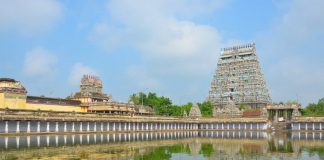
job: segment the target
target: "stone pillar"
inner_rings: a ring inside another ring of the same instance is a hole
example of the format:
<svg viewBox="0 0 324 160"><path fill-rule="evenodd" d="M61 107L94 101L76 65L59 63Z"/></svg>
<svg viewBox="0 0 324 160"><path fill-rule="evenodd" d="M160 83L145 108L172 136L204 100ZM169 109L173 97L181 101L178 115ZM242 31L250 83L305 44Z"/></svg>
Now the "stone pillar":
<svg viewBox="0 0 324 160"><path fill-rule="evenodd" d="M291 129L294 130L294 123L291 123Z"/></svg>
<svg viewBox="0 0 324 160"><path fill-rule="evenodd" d="M123 123L119 122L118 125L119 123L118 131L121 131L121 124Z"/></svg>
<svg viewBox="0 0 324 160"><path fill-rule="evenodd" d="M83 130L82 122L80 122L80 124L79 131L82 132Z"/></svg>
<svg viewBox="0 0 324 160"><path fill-rule="evenodd" d="M233 127L232 127L234 131L235 129L235 123L233 123Z"/></svg>
<svg viewBox="0 0 324 160"><path fill-rule="evenodd" d="M250 122L250 130L254 129L252 127L254 126L251 124L254 124Z"/></svg>
<svg viewBox="0 0 324 160"><path fill-rule="evenodd" d="M8 121L5 121L5 133L8 133L9 131L9 130L8 127L9 129L8 125ZM17 122L18 122L18 121L17 120Z"/></svg>
<svg viewBox="0 0 324 160"><path fill-rule="evenodd" d="M50 132L50 122L47 122L46 125L46 132Z"/></svg>
<svg viewBox="0 0 324 160"><path fill-rule="evenodd" d="M301 125L299 121L298 125L299 123L298 127L298 130L301 130Z"/></svg>
<svg viewBox="0 0 324 160"><path fill-rule="evenodd" d="M259 130L259 123L257 123L257 130Z"/></svg>
<svg viewBox="0 0 324 160"><path fill-rule="evenodd" d="M40 121L38 121L37 124L37 133L40 133Z"/></svg>
<svg viewBox="0 0 324 160"><path fill-rule="evenodd" d="M67 132L67 124L66 123L68 122L64 122L64 132Z"/></svg>
<svg viewBox="0 0 324 160"><path fill-rule="evenodd" d="M97 125L95 121L94 123L94 129L93 129L95 133L97 130Z"/></svg>
<svg viewBox="0 0 324 160"><path fill-rule="evenodd" d="M75 132L75 122L73 120L72 125L72 132ZM74 139L73 138L73 140L74 140Z"/></svg>
<svg viewBox="0 0 324 160"><path fill-rule="evenodd" d="M115 122L113 122L113 131L115 131Z"/></svg>
<svg viewBox="0 0 324 160"><path fill-rule="evenodd" d="M148 130L148 123L146 121L146 130Z"/></svg>
<svg viewBox="0 0 324 160"><path fill-rule="evenodd" d="M103 126L103 122L99 122L101 123L101 132L103 132L104 131Z"/></svg>
<svg viewBox="0 0 324 160"><path fill-rule="evenodd" d="M20 133L20 121L17 121L16 124L16 133ZM7 132L8 130L8 121L7 123Z"/></svg>
<svg viewBox="0 0 324 160"><path fill-rule="evenodd" d="M246 128L247 126L245 121L244 126L244 130L248 129Z"/></svg>
<svg viewBox="0 0 324 160"><path fill-rule="evenodd" d="M87 132L91 131L90 130L90 125L88 121L87 123Z"/></svg>
<svg viewBox="0 0 324 160"><path fill-rule="evenodd" d="M59 128L58 123L59 122L56 122L55 127L55 132L58 132L59 130L58 126Z"/></svg>
<svg viewBox="0 0 324 160"><path fill-rule="evenodd" d="M27 133L30 133L30 121L27 121Z"/></svg>
<svg viewBox="0 0 324 160"><path fill-rule="evenodd" d="M312 125L312 130L315 130L315 126L314 121Z"/></svg>
<svg viewBox="0 0 324 160"><path fill-rule="evenodd" d="M319 129L322 130L322 123L320 121L320 125L319 123L320 126Z"/></svg>
<svg viewBox="0 0 324 160"><path fill-rule="evenodd" d="M140 130L139 129L139 122L136 122L136 131Z"/></svg>
<svg viewBox="0 0 324 160"><path fill-rule="evenodd" d="M308 125L306 121L305 126L305 130L308 130ZM306 135L306 137L307 137L307 136Z"/></svg>
<svg viewBox="0 0 324 160"><path fill-rule="evenodd" d="M239 123L239 130L241 130L241 123ZM239 133L240 133L240 132L239 131Z"/></svg>

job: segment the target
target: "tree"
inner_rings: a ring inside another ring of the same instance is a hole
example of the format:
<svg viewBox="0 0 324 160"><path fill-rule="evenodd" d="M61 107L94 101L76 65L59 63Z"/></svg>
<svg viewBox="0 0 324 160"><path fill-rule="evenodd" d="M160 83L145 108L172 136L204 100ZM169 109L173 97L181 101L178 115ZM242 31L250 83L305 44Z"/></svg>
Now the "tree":
<svg viewBox="0 0 324 160"><path fill-rule="evenodd" d="M324 104L324 98L321 98L318 102L318 104Z"/></svg>
<svg viewBox="0 0 324 160"><path fill-rule="evenodd" d="M136 105L142 105L149 106L153 108L156 114L161 115L171 115L170 112L171 109L169 108L172 106L172 102L169 98L162 96L157 96L156 93L148 93L148 95L142 92L140 92L136 94L133 94L130 96L129 101L131 101Z"/></svg>
<svg viewBox="0 0 324 160"><path fill-rule="evenodd" d="M212 106L210 102L204 102L202 103L198 103L199 108L203 117L212 117Z"/></svg>
<svg viewBox="0 0 324 160"><path fill-rule="evenodd" d="M311 103L313 104L309 104L306 108L302 109L302 114L308 116L324 116L324 98L323 98L319 100L317 104Z"/></svg>

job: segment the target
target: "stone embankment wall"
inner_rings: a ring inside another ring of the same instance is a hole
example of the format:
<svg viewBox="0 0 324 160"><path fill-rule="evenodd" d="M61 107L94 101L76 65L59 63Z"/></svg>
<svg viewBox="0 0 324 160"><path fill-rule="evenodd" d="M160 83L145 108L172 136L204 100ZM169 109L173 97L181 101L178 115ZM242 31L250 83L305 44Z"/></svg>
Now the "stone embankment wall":
<svg viewBox="0 0 324 160"><path fill-rule="evenodd" d="M221 119L210 118L192 119L188 118L166 117L128 116L124 115L105 115L86 113L75 113L53 112L15 112L4 111L0 113L1 117L0 122L0 134L23 133L44 133L79 132L90 132L131 131L163 131L186 130L266 130L268 125L266 118L243 118Z"/></svg>
<svg viewBox="0 0 324 160"><path fill-rule="evenodd" d="M324 117L295 117L291 123L290 122L290 126L291 130L302 130L309 131L307 130L318 131L323 131L324 129Z"/></svg>

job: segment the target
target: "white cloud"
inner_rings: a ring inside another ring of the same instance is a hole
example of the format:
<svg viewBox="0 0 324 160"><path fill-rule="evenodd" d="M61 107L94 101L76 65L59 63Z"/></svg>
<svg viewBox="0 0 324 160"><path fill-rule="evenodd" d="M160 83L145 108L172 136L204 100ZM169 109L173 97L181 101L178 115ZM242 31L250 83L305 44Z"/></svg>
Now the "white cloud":
<svg viewBox="0 0 324 160"><path fill-rule="evenodd" d="M97 76L98 75L97 71L96 71L92 68L81 63L76 63L73 67L70 73L68 80L70 84L75 85L80 85L80 83L82 76L86 74L95 75Z"/></svg>
<svg viewBox="0 0 324 160"><path fill-rule="evenodd" d="M158 83L154 80L159 80L159 85L164 81L168 81L171 76L175 83L188 78L198 79L205 78L202 82L208 84L212 77L212 73L215 68L222 38L217 29L209 25L198 23L193 20L200 16L212 16L212 13L220 7L224 5L224 1L209 1L181 0L177 1L159 0L155 1L143 0L139 1L113 0L108 3L107 8L109 16L104 18L102 22L95 25L90 38L93 42L101 46L111 53L111 48L122 47L130 47L140 54L143 60L143 65L137 66L142 69L146 79L141 78L141 83L154 87L159 87ZM172 92L172 85L169 81L170 92ZM206 88L206 93L208 92L208 88Z"/></svg>
<svg viewBox="0 0 324 160"><path fill-rule="evenodd" d="M317 102L318 99L324 96L323 92L324 88L323 82L324 72L323 73L324 64L321 60L324 56L321 52L324 48L322 44L324 40L324 11L321 6L324 6L324 1L320 0L305 1L303 0L290 1L285 10L286 12L276 22L274 26L271 30L259 35L257 40L263 49L260 51L262 60L266 70L265 75L269 81L268 82L274 101L284 101L298 98L303 105L313 102Z"/></svg>
<svg viewBox="0 0 324 160"><path fill-rule="evenodd" d="M145 70L145 69L138 67L129 67L127 71L127 76L136 87L141 90L146 89L154 90L159 89L161 88L161 84L157 80L152 78L153 77L148 76Z"/></svg>
<svg viewBox="0 0 324 160"><path fill-rule="evenodd" d="M58 59L57 58L54 54L51 53L47 50L41 47L38 47L26 53L23 70L23 72L26 76L31 77L45 76L50 76L54 73L56 64Z"/></svg>
<svg viewBox="0 0 324 160"><path fill-rule="evenodd" d="M58 21L62 17L63 11L63 7L58 1L54 0L27 0L29 1L21 0L0 0L0 30L10 30L17 31L20 33L30 35L30 34L41 33L47 31L53 27Z"/></svg>

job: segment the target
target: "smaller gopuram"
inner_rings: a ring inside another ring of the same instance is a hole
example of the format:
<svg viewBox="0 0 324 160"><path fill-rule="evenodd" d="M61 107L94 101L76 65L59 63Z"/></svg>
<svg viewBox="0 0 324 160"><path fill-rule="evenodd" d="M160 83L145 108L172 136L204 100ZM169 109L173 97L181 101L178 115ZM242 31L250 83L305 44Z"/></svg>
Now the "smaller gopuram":
<svg viewBox="0 0 324 160"><path fill-rule="evenodd" d="M193 104L193 105L189 113L189 117L192 118L200 118L202 116L201 113L201 112L198 105L197 104Z"/></svg>
<svg viewBox="0 0 324 160"><path fill-rule="evenodd" d="M71 96L70 99L77 100L81 101L81 106L83 107L87 107L87 111L90 112L95 113L116 114L120 115L124 114L133 115L135 114L140 115L149 115L154 114L154 113L153 109L147 106L141 106L132 104L134 103L124 102L120 102L112 100L112 96L108 95L103 92L103 84L99 77L94 76L90 75L84 75L81 80L80 89L80 91Z"/></svg>
<svg viewBox="0 0 324 160"><path fill-rule="evenodd" d="M112 97L109 95L103 93L102 88L103 90L103 85L101 80L98 77L90 75L84 75L81 80L80 88L80 92L75 93L71 98L77 100L81 101L83 103L105 102L111 101Z"/></svg>

